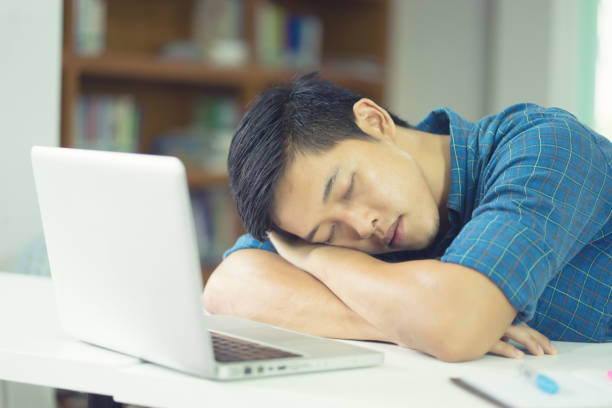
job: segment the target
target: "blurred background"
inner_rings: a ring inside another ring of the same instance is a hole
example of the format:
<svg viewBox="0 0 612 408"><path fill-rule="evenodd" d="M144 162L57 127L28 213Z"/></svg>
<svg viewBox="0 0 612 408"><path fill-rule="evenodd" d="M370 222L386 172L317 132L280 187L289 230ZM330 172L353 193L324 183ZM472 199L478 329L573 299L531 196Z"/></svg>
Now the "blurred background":
<svg viewBox="0 0 612 408"><path fill-rule="evenodd" d="M377 101L415 125L433 108L446 105L473 121L520 101L564 108L604 135L612 135L612 0L193 0L3 0L0 4L0 155L0 269L44 274L49 273L29 159L29 149L34 144L174 155L180 157L187 167L205 279L223 253L243 231L229 194L225 162L232 131L249 102L261 90L313 70L321 70L323 76Z"/></svg>
<svg viewBox="0 0 612 408"><path fill-rule="evenodd" d="M379 102L414 125L432 109L446 105L473 121L521 101L565 108L602 134L612 138L612 0L116 0L0 0L0 270L48 275L48 265L29 157L32 144L175 155L187 165L204 279L218 263L221 255L243 231L229 194L225 161L232 132L249 101L261 90L313 70L321 70L323 76ZM11 398L0 395L0 407Z"/></svg>

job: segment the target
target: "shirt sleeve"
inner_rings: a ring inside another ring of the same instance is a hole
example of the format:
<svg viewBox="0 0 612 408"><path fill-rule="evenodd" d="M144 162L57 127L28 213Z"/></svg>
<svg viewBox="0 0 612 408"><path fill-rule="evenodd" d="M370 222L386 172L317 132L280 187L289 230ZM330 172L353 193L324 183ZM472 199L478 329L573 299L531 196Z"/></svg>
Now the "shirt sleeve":
<svg viewBox="0 0 612 408"><path fill-rule="evenodd" d="M519 311L514 323L529 321L534 317L537 302L549 282L604 227L610 216L610 190L612 182L605 158L589 130L569 114L565 117L543 120L531 127L521 126L520 133L500 145L490 159L486 169L480 173L479 201L470 218L448 248L440 260L467 266L488 276L503 292L514 307Z"/></svg>
<svg viewBox="0 0 612 408"><path fill-rule="evenodd" d="M223 260L229 255L234 252L241 249L259 249L266 250L272 252L277 253L275 249L270 240L267 239L263 242L259 241L253 237L249 234L245 234L239 237L234 246L227 250L223 255Z"/></svg>

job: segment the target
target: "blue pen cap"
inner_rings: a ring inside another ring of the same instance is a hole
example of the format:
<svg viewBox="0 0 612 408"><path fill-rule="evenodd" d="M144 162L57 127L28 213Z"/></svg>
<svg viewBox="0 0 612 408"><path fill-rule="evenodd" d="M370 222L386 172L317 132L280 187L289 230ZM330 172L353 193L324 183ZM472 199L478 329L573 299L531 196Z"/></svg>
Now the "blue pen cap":
<svg viewBox="0 0 612 408"><path fill-rule="evenodd" d="M558 392L559 388L556 382L548 377L540 374L536 377L535 381L538 388L543 391L550 394L554 394Z"/></svg>

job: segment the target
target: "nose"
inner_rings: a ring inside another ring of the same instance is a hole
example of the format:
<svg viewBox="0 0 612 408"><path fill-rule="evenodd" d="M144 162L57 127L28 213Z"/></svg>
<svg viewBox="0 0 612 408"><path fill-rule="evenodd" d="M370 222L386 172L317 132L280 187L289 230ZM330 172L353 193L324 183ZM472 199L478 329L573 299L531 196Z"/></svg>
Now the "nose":
<svg viewBox="0 0 612 408"><path fill-rule="evenodd" d="M352 207L344 210L343 222L350 226L357 234L360 239L368 239L374 234L378 226L379 221L379 217L377 213L367 208L360 208Z"/></svg>

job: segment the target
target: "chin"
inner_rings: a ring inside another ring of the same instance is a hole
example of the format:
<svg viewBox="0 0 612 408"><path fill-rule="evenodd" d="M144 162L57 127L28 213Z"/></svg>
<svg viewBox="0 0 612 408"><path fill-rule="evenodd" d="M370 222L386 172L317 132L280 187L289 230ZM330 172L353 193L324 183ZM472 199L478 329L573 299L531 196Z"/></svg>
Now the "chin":
<svg viewBox="0 0 612 408"><path fill-rule="evenodd" d="M422 229L423 232L419 235L423 238L418 241L413 249L421 250L426 248L433 243L437 236L439 229L439 215L437 214L430 218L431 222Z"/></svg>

